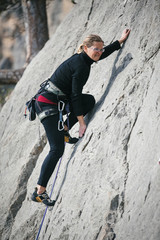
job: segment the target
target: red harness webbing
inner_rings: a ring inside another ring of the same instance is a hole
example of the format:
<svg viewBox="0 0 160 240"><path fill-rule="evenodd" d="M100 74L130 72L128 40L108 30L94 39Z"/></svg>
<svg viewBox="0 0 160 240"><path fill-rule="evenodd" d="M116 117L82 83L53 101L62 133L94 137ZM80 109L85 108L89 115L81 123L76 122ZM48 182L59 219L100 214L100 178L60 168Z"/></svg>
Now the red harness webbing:
<svg viewBox="0 0 160 240"><path fill-rule="evenodd" d="M39 96L38 97L37 101L46 103L50 104L57 105L57 103L55 103L41 95Z"/></svg>

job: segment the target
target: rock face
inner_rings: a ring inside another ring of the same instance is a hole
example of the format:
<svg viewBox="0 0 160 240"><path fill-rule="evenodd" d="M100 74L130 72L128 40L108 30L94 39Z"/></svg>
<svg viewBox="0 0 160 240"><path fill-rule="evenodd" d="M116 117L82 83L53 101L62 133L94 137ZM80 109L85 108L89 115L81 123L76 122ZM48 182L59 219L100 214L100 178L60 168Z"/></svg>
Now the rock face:
<svg viewBox="0 0 160 240"><path fill-rule="evenodd" d="M56 32L40 53L35 57L16 86L10 98L4 106L0 114L1 127L0 132L1 141L0 166L1 192L0 235L2 240L35 239L38 232L45 209L44 205L31 202L30 196L34 189L43 160L49 149L43 129L37 118L33 123L23 117L25 102L35 94L41 82L48 78L60 63L74 53L84 37L91 33L97 33L104 39L106 44L119 38L123 29L127 27L131 28L131 34L126 42L119 51L114 53L106 59L92 66L90 77L83 92L89 92L95 96L97 102L93 111L86 120L88 124L85 136L74 146L67 145L65 151L52 197L57 199L55 206L47 212L39 238L45 240L133 240L137 239L146 240L159 240L160 236L160 167L158 163L160 156L160 84L159 80L160 72L160 33L159 29L160 19L160 0L146 1L138 1L80 0L75 6L69 15L58 28ZM56 173L56 169L48 185L48 191L50 191ZM78 125L72 129L72 135L78 135Z"/></svg>

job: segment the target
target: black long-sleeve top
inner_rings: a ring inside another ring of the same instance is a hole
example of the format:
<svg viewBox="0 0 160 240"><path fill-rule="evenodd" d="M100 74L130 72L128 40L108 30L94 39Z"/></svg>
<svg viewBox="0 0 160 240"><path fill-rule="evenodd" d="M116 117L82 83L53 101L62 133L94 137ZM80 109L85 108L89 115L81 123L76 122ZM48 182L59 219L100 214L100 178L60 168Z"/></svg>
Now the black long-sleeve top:
<svg viewBox="0 0 160 240"><path fill-rule="evenodd" d="M81 98L83 87L87 81L90 73L90 68L94 61L84 52L83 52L79 54L75 54L61 64L56 70L53 74L50 79L63 93L67 95L72 104L74 112L76 116L79 116L83 114L83 111L81 102ZM101 60L105 58L115 51L120 49L120 46L119 41L116 41L111 44L105 47L105 51L102 54L99 60Z"/></svg>

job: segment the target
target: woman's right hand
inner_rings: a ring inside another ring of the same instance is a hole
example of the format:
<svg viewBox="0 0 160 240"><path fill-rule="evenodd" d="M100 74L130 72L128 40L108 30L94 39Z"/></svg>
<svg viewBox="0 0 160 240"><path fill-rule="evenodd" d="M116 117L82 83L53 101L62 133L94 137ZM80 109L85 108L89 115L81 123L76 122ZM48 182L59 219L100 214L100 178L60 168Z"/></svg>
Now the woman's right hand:
<svg viewBox="0 0 160 240"><path fill-rule="evenodd" d="M80 138L83 137L83 136L85 132L87 127L85 123L83 115L79 116L77 116L79 123L80 127L79 128L79 136Z"/></svg>
<svg viewBox="0 0 160 240"><path fill-rule="evenodd" d="M82 124L81 126L80 124L79 131L79 136L80 138L83 137L83 136L85 132L87 127L86 128L86 124Z"/></svg>

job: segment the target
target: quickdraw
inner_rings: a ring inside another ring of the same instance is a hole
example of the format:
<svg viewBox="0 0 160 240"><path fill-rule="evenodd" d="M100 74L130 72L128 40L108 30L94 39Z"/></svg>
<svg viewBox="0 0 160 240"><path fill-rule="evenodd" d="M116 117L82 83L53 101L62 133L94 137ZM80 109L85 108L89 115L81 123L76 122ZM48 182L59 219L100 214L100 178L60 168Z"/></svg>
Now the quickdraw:
<svg viewBox="0 0 160 240"><path fill-rule="evenodd" d="M65 104L61 99L58 103L59 118L58 125L58 130L60 131L64 130L64 125L63 116L63 112L65 105Z"/></svg>

